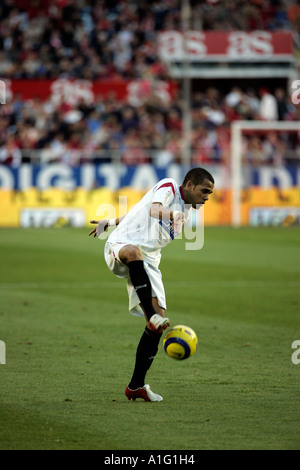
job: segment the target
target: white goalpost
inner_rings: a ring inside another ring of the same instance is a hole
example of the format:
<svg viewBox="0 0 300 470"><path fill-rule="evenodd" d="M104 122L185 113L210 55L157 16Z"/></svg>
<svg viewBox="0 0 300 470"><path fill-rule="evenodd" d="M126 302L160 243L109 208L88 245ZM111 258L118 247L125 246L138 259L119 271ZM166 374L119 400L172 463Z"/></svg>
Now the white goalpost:
<svg viewBox="0 0 300 470"><path fill-rule="evenodd" d="M241 194L243 185L242 170L242 158L243 144L242 139L243 131L281 131L292 132L296 131L300 132L300 122L276 121L234 121L231 125L231 179L232 201L232 209L231 220L232 226L237 227L241 226Z"/></svg>

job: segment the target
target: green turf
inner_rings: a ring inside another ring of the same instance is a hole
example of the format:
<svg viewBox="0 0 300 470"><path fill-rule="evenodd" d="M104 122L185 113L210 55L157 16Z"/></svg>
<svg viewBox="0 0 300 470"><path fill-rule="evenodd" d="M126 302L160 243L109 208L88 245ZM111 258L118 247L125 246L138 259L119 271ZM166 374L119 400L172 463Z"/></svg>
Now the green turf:
<svg viewBox="0 0 300 470"><path fill-rule="evenodd" d="M185 323L198 333L199 345L196 354L189 360L178 362L167 357L161 348L147 378L153 389L164 396L163 403L129 402L124 395L124 389L131 375L137 343L144 327L144 321L129 315L126 285L110 273L103 260L103 242L87 237L88 229L16 230L4 229L0 231L0 339L6 343L6 365L0 365L0 449L96 449L115 450L294 449L300 449L299 420L300 365L292 364L292 342L300 337L300 231L296 228L248 228L240 229L206 228L204 249L197 251L186 251L184 240L174 242L164 249L161 266L167 295L168 311L172 324Z"/></svg>

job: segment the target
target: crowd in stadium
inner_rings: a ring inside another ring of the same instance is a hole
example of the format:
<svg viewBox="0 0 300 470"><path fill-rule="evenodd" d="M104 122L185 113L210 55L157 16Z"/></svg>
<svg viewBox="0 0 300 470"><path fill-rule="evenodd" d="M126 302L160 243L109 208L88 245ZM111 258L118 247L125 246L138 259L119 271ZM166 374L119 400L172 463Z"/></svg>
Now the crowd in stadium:
<svg viewBox="0 0 300 470"><path fill-rule="evenodd" d="M20 78L51 78L63 75L67 77L96 79L113 77L117 75L124 78L141 78L146 72L155 75L165 73L158 60L156 42L157 32L164 30L181 30L181 2L177 0L136 1L100 0L0 0L0 52L0 76ZM190 29L201 30L276 30L285 29L300 33L299 3L281 0L225 0L191 0L192 11Z"/></svg>
<svg viewBox="0 0 300 470"><path fill-rule="evenodd" d="M181 29L180 0L139 1L87 0L0 0L0 77L16 79L40 79L77 78L91 80L135 79L158 80L169 79L167 69L160 63L157 53L156 34L163 29ZM36 98L27 102L16 96L5 106L0 107L0 163L16 166L25 161L32 150L41 149L42 160L61 161L76 164L92 160L109 161L116 156L127 165L150 162L160 165L181 160L183 131L183 110L182 97L180 89L170 104L150 95L137 107L112 97L98 97L92 105L80 102L73 107L73 120L66 119L65 103L56 104ZM225 93L210 85L204 90L192 92L192 127L191 144L193 152L193 163L217 163L227 158L229 152L230 124L235 119L300 120L300 108L293 105L285 89L278 87L271 91L264 87L258 89L233 87ZM300 30L300 2L259 0L248 1L196 0L192 2L191 29L216 30L293 30L296 40ZM290 149L296 144L271 132L262 139L252 136L245 138L245 159L251 163L280 163L289 159Z"/></svg>

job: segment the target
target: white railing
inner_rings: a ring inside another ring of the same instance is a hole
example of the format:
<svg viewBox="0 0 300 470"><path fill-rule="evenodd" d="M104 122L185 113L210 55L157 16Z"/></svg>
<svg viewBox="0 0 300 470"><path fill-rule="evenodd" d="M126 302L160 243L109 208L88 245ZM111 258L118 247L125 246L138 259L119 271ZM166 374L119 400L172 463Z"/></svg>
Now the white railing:
<svg viewBox="0 0 300 470"><path fill-rule="evenodd" d="M0 148L0 164L5 164L13 167L17 167L24 163L35 165L46 165L56 163L61 163L73 166L78 166L87 163L106 163L123 164L129 166L139 165L145 163L164 168L171 163L181 164L185 166L206 166L219 164L228 165L231 160L234 175L240 174L239 166L241 165L242 144L240 130L240 121L237 121L232 128L231 150L230 153L226 153L214 150L202 152L198 150L191 149L188 162L186 159L186 154L181 150L172 151L168 149L149 149L137 148L113 151L108 149L98 150L81 149L77 150L66 149L62 150L44 149L15 149L8 152L4 147ZM293 149L291 148L287 149L283 157L283 164L293 164L300 165L300 147ZM276 162L268 162L262 153L261 162L256 162L256 165L272 165Z"/></svg>
<svg viewBox="0 0 300 470"><path fill-rule="evenodd" d="M77 166L86 163L121 163L130 166L137 165L145 163L152 164L158 167L165 167L171 163L183 164L189 166L202 163L197 157L197 152L191 150L190 161L186 161L185 153L181 150L172 151L168 149L145 149L141 147L135 147L122 150L109 150L111 149L95 150L84 149L76 150L69 149L55 150L49 148L43 149L17 149L10 152L0 148L0 164L4 162L10 156L12 161L11 166L17 166L22 163L27 163L35 165L45 165L53 163L62 163ZM216 152L212 151L210 155L212 165L218 162Z"/></svg>

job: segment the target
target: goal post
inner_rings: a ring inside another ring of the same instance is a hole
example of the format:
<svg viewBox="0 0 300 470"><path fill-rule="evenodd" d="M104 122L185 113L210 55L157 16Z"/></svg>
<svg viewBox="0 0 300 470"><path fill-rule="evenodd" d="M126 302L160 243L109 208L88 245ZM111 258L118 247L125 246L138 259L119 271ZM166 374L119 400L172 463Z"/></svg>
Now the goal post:
<svg viewBox="0 0 300 470"><path fill-rule="evenodd" d="M247 121L242 120L238 121L234 121L231 125L231 150L230 154L231 186L231 222L233 227L241 227L241 206L243 182L242 162L243 148L243 132L252 132L256 131L260 133L268 131L295 132L300 132L300 122L278 121Z"/></svg>

